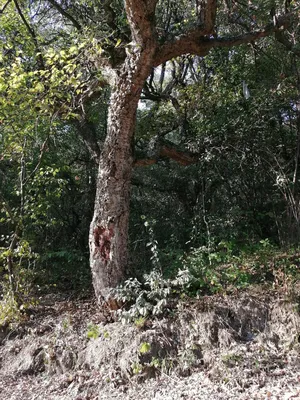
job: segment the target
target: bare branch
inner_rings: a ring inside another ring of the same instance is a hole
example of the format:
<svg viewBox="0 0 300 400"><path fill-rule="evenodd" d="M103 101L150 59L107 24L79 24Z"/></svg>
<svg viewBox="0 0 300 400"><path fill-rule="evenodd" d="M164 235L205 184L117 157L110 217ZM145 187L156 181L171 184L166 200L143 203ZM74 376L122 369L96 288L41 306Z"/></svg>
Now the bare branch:
<svg viewBox="0 0 300 400"><path fill-rule="evenodd" d="M73 25L78 31L82 31L82 27L81 26L75 18L61 7L61 5L54 0L48 0L49 3L63 16L70 21Z"/></svg>
<svg viewBox="0 0 300 400"><path fill-rule="evenodd" d="M3 14L8 5L12 2L12 0L8 0L3 6L1 10L0 9L0 14Z"/></svg>

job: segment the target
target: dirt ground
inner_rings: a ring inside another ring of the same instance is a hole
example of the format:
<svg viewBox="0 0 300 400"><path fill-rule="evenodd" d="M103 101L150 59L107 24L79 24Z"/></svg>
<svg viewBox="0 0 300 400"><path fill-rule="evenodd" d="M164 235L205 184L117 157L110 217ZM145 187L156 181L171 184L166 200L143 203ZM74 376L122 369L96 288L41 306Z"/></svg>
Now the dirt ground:
<svg viewBox="0 0 300 400"><path fill-rule="evenodd" d="M300 327L299 298L296 291L292 294L274 290L264 291L258 289L229 295L219 295L181 302L167 316L147 320L142 324L123 324L119 322L109 322L93 300L70 300L58 295L46 295L22 324L0 330L0 399L36 400L147 399L212 399L300 399Z"/></svg>

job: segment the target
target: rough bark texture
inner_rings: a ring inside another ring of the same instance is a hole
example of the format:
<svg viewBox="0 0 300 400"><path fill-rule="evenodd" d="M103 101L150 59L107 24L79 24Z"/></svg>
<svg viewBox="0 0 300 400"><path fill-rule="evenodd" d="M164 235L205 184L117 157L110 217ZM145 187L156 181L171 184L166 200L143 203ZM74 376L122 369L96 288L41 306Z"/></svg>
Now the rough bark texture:
<svg viewBox="0 0 300 400"><path fill-rule="evenodd" d="M93 277L93 282L96 295L99 302L109 297L109 289L117 286L124 277L128 255L127 251L130 189L130 184L133 161L133 153L132 148L137 106L144 83L150 73L153 61L153 56L155 52L155 42L150 35L146 40L139 43L137 38L122 67L115 75L115 83L111 97L108 118L108 130L102 153L100 158L97 182L97 190L93 220L91 224L89 238L91 266Z"/></svg>
<svg viewBox="0 0 300 400"><path fill-rule="evenodd" d="M94 215L90 230L90 252L94 289L99 300L108 295L108 289L117 285L124 276L124 269L127 262L127 240L129 195L129 186L131 177L132 161L132 152L131 148L133 135L137 99L131 95L130 90L126 89L127 95L121 92L123 87L131 87L130 82L120 79L111 99L108 124L108 131L102 154L100 159Z"/></svg>

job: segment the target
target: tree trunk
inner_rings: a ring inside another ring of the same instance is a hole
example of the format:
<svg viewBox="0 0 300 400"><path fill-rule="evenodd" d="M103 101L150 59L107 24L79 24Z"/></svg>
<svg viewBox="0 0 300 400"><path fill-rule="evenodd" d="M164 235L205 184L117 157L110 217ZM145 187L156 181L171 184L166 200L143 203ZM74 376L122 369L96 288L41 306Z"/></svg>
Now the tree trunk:
<svg viewBox="0 0 300 400"><path fill-rule="evenodd" d="M144 83L151 70L151 53L144 50L138 54L133 54L128 56L121 71L116 75L115 84L112 90L109 109L107 135L100 158L97 182L97 189L93 219L90 228L89 242L90 246L90 262L93 278L93 283L97 301L101 303L109 298L110 289L115 287L124 279L128 258L128 251L127 246L128 236L130 185L133 163L133 144L137 106Z"/></svg>

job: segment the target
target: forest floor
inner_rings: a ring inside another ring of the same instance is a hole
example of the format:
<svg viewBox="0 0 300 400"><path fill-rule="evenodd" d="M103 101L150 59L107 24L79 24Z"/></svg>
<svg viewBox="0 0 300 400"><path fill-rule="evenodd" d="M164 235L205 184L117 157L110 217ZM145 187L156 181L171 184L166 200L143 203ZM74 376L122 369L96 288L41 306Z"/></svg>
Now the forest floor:
<svg viewBox="0 0 300 400"><path fill-rule="evenodd" d="M118 322L107 322L93 300L73 300L57 295L48 295L42 298L39 305L29 313L27 320L9 329L0 329L0 398L7 400L34 400L165 399L209 400L224 399L300 399L300 334L299 293L295 287L292 294L286 290L264 289L258 287L228 295L207 296L197 300L182 301L166 316L125 325Z"/></svg>

